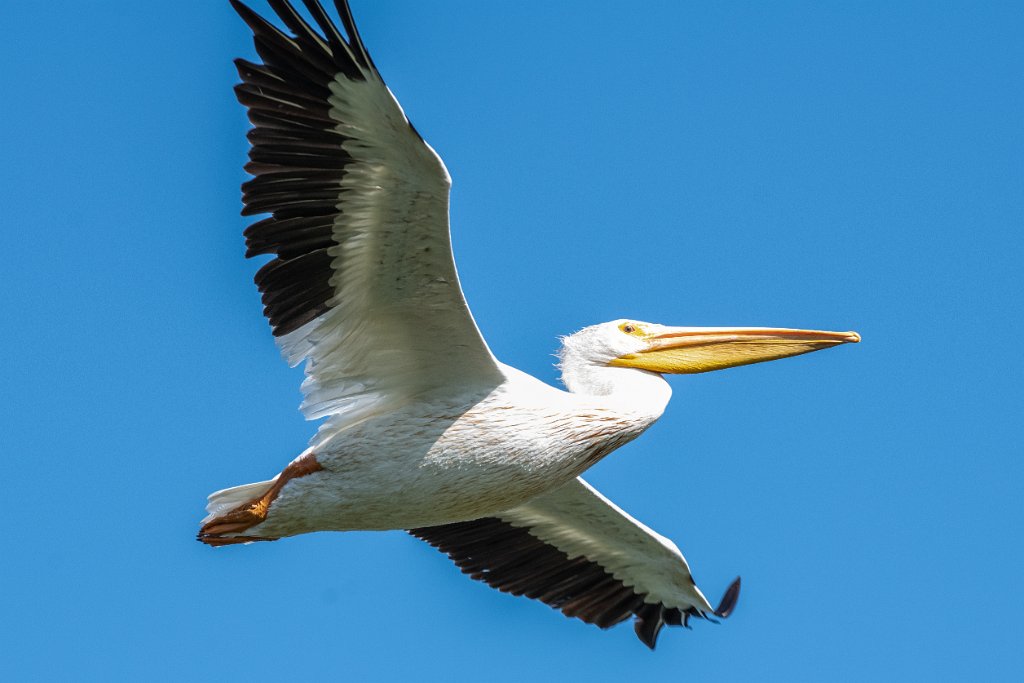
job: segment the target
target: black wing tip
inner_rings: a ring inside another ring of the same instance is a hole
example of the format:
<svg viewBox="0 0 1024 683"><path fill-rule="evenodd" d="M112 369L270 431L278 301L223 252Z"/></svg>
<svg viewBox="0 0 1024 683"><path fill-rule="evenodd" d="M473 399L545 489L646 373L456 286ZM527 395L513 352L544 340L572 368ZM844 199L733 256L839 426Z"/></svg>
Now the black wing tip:
<svg viewBox="0 0 1024 683"><path fill-rule="evenodd" d="M348 0L335 0L335 7L342 22L351 44L363 62L365 67L372 71L376 71L376 68L362 39L352 13Z"/></svg>
<svg viewBox="0 0 1024 683"><path fill-rule="evenodd" d="M738 576L729 586L724 593L714 613L717 616L724 619L729 617L735 609L740 594L741 582L741 577Z"/></svg>
<svg viewBox="0 0 1024 683"><path fill-rule="evenodd" d="M653 605L648 603L635 612L634 629L639 640L651 650L655 650L658 637L664 625L689 627L689 617L700 617L714 623L719 623L706 613L700 612L692 608L684 612L677 609L668 609L661 605ZM739 597L741 585L741 578L737 577L728 587L724 593L713 615L722 619L728 618L735 609Z"/></svg>
<svg viewBox="0 0 1024 683"><path fill-rule="evenodd" d="M665 608L659 604L646 603L635 612L634 630L638 639L652 651L655 649L660 630L666 625L665 614Z"/></svg>
<svg viewBox="0 0 1024 683"><path fill-rule="evenodd" d="M255 31L259 26L265 22L261 16L247 5L239 0L228 0L234 10L242 19L249 26Z"/></svg>
<svg viewBox="0 0 1024 683"><path fill-rule="evenodd" d="M635 632L640 641L652 651L656 649L657 638L661 628L660 623L656 628L648 626L643 620L637 619L635 626Z"/></svg>

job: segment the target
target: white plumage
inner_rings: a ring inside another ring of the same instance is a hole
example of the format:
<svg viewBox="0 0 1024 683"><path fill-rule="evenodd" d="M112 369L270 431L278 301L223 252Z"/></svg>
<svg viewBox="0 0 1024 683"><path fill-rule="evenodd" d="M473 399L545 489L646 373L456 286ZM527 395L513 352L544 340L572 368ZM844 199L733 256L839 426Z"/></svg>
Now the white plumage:
<svg viewBox="0 0 1024 683"><path fill-rule="evenodd" d="M419 136L378 74L355 28L347 2L337 5L346 39L315 0L305 2L319 33L285 0L269 1L292 35L286 35L240 3L231 2L253 30L262 65L237 60L243 82L236 90L253 123L244 213L271 215L247 228L248 255L274 255L255 277L276 338L290 364L307 363L302 410L309 419L327 417L306 450L274 479L212 493L199 538L212 545L243 543L323 530L404 529L442 549L467 573L500 589L538 599L602 628L632 617L641 640L653 647L662 624L685 624L689 616L729 615L738 596L738 579L715 610L693 582L688 565L674 544L630 517L578 477L602 457L641 434L661 415L672 393L661 374L699 372L774 359L858 340L857 334L762 328L677 328L623 320L592 326L564 339L561 364L566 393L496 361L476 328L459 286L448 233L449 176L441 160Z"/></svg>

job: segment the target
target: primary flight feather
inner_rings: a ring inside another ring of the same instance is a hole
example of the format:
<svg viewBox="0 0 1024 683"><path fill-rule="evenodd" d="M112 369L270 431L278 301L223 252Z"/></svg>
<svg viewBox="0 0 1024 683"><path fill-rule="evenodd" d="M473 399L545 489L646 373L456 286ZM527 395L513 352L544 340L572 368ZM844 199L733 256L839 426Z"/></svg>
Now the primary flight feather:
<svg viewBox="0 0 1024 683"><path fill-rule="evenodd" d="M578 477L594 463L640 434L661 415L672 393L662 373L695 373L776 359L860 340L856 333L766 328L671 327L622 319L586 328L564 339L560 359L564 392L499 362L490 352L472 318L459 285L448 230L449 175L439 157L418 134L382 80L359 35L347 2L336 3L343 33L316 0L303 1L315 27L286 0L268 0L288 34L236 0L230 2L252 30L261 63L236 60L242 82L235 89L251 120L250 180L243 185L244 215L270 214L246 229L247 256L273 255L255 277L276 340L290 364L306 363L302 410L309 419L327 417L305 450L272 479L211 493L198 539L213 546L263 541L322 530L405 530L446 552L464 572L499 589L543 601L567 614L604 628L633 617L637 636L652 649L662 625L685 625L690 617L729 616L739 596L738 578L714 608L701 593L676 545L638 522Z"/></svg>

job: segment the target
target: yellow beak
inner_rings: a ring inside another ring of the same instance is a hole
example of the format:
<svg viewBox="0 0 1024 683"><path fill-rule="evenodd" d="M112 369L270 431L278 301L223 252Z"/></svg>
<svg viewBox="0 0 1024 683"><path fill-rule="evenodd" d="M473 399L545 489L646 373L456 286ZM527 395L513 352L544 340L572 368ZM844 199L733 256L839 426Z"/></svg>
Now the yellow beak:
<svg viewBox="0 0 1024 683"><path fill-rule="evenodd" d="M613 366L637 368L662 373L693 374L784 358L849 343L858 343L861 337L855 332L839 332L774 328L713 328L685 327L667 328L659 327L656 331L642 337L649 345L645 349L613 359L609 364Z"/></svg>

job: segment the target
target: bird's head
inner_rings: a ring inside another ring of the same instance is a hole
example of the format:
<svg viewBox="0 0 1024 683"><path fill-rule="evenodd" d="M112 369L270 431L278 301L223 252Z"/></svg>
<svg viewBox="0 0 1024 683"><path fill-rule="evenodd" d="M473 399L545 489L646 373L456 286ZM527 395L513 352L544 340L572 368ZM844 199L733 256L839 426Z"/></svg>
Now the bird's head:
<svg viewBox="0 0 1024 683"><path fill-rule="evenodd" d="M598 376L609 376L592 371L601 368L631 368L655 373L692 374L784 358L861 340L857 332L837 332L783 328L725 327L675 327L624 319L587 327L565 338L559 357L565 383L573 391L593 391L596 387L584 387L581 383L594 384ZM605 393L598 387L598 393Z"/></svg>

